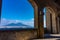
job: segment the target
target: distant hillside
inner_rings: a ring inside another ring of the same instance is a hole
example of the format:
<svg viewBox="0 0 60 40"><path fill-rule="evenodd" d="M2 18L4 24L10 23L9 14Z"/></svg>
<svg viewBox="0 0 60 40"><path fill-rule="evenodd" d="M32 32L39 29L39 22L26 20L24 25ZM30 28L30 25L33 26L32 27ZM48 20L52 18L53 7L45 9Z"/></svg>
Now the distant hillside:
<svg viewBox="0 0 60 40"><path fill-rule="evenodd" d="M20 23L12 23L4 26L10 26L14 27L14 26L22 28L34 28L31 26Z"/></svg>

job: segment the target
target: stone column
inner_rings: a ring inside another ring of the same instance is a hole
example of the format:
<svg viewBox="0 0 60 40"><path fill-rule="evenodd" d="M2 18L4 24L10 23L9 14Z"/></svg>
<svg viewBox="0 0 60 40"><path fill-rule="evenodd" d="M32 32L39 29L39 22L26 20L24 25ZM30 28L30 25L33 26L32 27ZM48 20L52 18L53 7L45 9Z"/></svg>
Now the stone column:
<svg viewBox="0 0 60 40"><path fill-rule="evenodd" d="M58 16L57 18L56 22L57 20L57 25L58 33L60 33L60 18Z"/></svg>
<svg viewBox="0 0 60 40"><path fill-rule="evenodd" d="M59 18L59 31L58 31L60 35L60 16Z"/></svg>
<svg viewBox="0 0 60 40"><path fill-rule="evenodd" d="M36 29L37 27L37 38L44 38L44 34L43 21L43 10L42 5L40 0L31 0L29 1L33 4L32 5L34 8L35 13L34 14L34 25Z"/></svg>
<svg viewBox="0 0 60 40"><path fill-rule="evenodd" d="M47 30L51 33L57 33L57 29L56 18L56 14L50 10L48 9L47 8L46 16L46 20Z"/></svg>
<svg viewBox="0 0 60 40"><path fill-rule="evenodd" d="M51 29L52 31L51 25L52 27L50 17L50 12L48 10L46 13L46 21L47 31L50 33L52 33Z"/></svg>
<svg viewBox="0 0 60 40"><path fill-rule="evenodd" d="M57 33L57 29L56 18L56 14L54 12L52 15L52 33L56 33L55 34Z"/></svg>
<svg viewBox="0 0 60 40"><path fill-rule="evenodd" d="M44 38L44 32L43 21L43 16L44 12L43 14L43 8L38 8L38 38Z"/></svg>

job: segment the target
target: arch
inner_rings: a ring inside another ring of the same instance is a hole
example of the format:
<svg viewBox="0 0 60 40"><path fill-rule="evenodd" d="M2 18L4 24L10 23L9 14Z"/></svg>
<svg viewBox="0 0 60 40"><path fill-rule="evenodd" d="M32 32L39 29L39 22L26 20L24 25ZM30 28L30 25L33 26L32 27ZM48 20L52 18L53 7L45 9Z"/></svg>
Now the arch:
<svg viewBox="0 0 60 40"><path fill-rule="evenodd" d="M29 1L34 9L34 27L37 28L38 28L38 7L34 0L29 0Z"/></svg>
<svg viewBox="0 0 60 40"><path fill-rule="evenodd" d="M48 7L45 8L51 13L55 13L53 9L54 8Z"/></svg>
<svg viewBox="0 0 60 40"><path fill-rule="evenodd" d="M34 0L29 0L29 1L32 5L34 9L34 25L36 29L37 27L37 37L40 38L44 38L44 34L43 21L43 9L42 11L43 7L41 4L41 7L39 6L40 4L38 5L36 1Z"/></svg>
<svg viewBox="0 0 60 40"><path fill-rule="evenodd" d="M47 5L49 6L46 6L47 11L46 14L46 22L47 30L51 33L57 33L57 28L56 19L57 15L56 14L57 12L55 7L53 8L54 7Z"/></svg>
<svg viewBox="0 0 60 40"><path fill-rule="evenodd" d="M49 12L56 14L56 18L58 16L58 12L56 6L53 3L45 6L46 9L49 9L50 11ZM53 5L52 4L53 4ZM57 13L57 14L56 13Z"/></svg>

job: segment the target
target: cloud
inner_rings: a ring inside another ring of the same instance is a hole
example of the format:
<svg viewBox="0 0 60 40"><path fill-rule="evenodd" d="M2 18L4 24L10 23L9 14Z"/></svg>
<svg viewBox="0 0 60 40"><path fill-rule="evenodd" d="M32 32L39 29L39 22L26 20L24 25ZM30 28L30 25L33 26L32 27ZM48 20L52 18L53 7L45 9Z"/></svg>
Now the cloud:
<svg viewBox="0 0 60 40"><path fill-rule="evenodd" d="M26 21L22 22L27 25L27 24L31 26L34 26L34 18L31 19Z"/></svg>
<svg viewBox="0 0 60 40"><path fill-rule="evenodd" d="M1 19L1 24L0 24L0 28L13 28L13 27L10 27L10 26L8 27L8 26L2 26L2 25L6 25L11 23L23 23L23 24L28 25L34 27L34 18L27 20L22 21L22 20L8 20L4 18ZM44 16L44 27L46 27L46 20ZM14 28L16 28L16 26ZM23 28L25 28L25 26ZM2 26L2 27L1 26Z"/></svg>
<svg viewBox="0 0 60 40"><path fill-rule="evenodd" d="M34 21L34 18L30 19L33 21Z"/></svg>
<svg viewBox="0 0 60 40"><path fill-rule="evenodd" d="M44 19L44 27L46 27L46 21Z"/></svg>
<svg viewBox="0 0 60 40"><path fill-rule="evenodd" d="M46 27L46 18L44 14L44 27Z"/></svg>
<svg viewBox="0 0 60 40"><path fill-rule="evenodd" d="M27 20L21 21L23 20L10 20L3 18L1 20L1 25L0 26L6 25L12 23L22 23L26 25L34 26L34 18Z"/></svg>
<svg viewBox="0 0 60 40"><path fill-rule="evenodd" d="M1 21L1 25L5 25L8 24L9 21L4 18L2 18Z"/></svg>

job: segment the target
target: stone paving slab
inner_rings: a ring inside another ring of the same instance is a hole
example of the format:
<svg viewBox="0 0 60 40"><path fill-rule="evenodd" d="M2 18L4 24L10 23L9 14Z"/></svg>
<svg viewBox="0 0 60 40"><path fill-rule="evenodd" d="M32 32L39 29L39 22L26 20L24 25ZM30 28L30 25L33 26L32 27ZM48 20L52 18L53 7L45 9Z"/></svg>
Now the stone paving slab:
<svg viewBox="0 0 60 40"><path fill-rule="evenodd" d="M52 39L32 39L35 40L60 40L60 39L54 38L50 38Z"/></svg>
<svg viewBox="0 0 60 40"><path fill-rule="evenodd" d="M60 40L60 34L45 34L45 39L32 39L35 40Z"/></svg>

